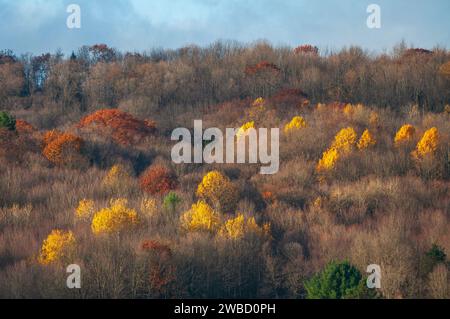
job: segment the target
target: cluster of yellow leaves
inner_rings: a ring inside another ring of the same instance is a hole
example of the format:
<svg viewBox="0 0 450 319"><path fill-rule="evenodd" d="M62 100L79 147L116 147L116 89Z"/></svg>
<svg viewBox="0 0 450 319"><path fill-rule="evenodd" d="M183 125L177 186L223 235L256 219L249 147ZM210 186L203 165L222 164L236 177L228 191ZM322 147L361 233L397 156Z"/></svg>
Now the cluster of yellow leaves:
<svg viewBox="0 0 450 319"><path fill-rule="evenodd" d="M341 130L337 133L331 146L328 150L324 152L322 157L315 169L320 172L330 170L334 168L339 158L343 155L350 153L356 143L357 135L354 129L350 127L348 127Z"/></svg>
<svg viewBox="0 0 450 319"><path fill-rule="evenodd" d="M87 220L91 218L94 213L95 205L94 200L82 199L79 203L78 207L76 208L75 213L76 217L81 220Z"/></svg>
<svg viewBox="0 0 450 319"><path fill-rule="evenodd" d="M94 234L111 233L115 233L134 228L139 222L137 212L133 209L127 207L128 201L125 199L121 198L119 199L115 199L110 201L110 207L102 209L95 214L91 226L92 230Z"/></svg>
<svg viewBox="0 0 450 319"><path fill-rule="evenodd" d="M208 204L203 201L198 201L197 203L192 205L191 209L184 213L180 218L182 227L186 230L191 231L202 231L215 232L218 228L220 224L220 219L219 214L212 209Z"/></svg>
<svg viewBox="0 0 450 319"><path fill-rule="evenodd" d="M320 159L318 164L316 168L318 172L323 171L327 171L333 169L335 166L340 157L338 150L334 148L331 148L326 151L323 154L322 158Z"/></svg>
<svg viewBox="0 0 450 319"><path fill-rule="evenodd" d="M425 132L421 139L418 143L416 147L416 149L412 154L414 158L419 159L423 158L429 155L433 155L437 150L439 145L439 133L437 128L433 127Z"/></svg>
<svg viewBox="0 0 450 319"><path fill-rule="evenodd" d="M76 244L75 238L72 232L70 231L53 230L44 241L38 258L38 262L43 265L47 265L61 261L65 258L68 258L74 252Z"/></svg>
<svg viewBox="0 0 450 319"><path fill-rule="evenodd" d="M225 222L220 229L218 234L223 237L231 239L239 239L243 237L247 234L254 234L259 236L263 236L270 235L270 223L266 223L261 227L257 224L255 218L251 217L246 219L243 214L238 214L238 216L230 219Z"/></svg>
<svg viewBox="0 0 450 319"><path fill-rule="evenodd" d="M254 121L250 121L241 126L236 134L237 138L241 138L241 137L245 136L245 135L249 129L253 129L255 128L255 124Z"/></svg>
<svg viewBox="0 0 450 319"><path fill-rule="evenodd" d="M217 209L217 210L226 212L227 211L233 210L238 198L237 190L229 178L217 171L211 171L204 176L201 183L199 185L196 194L200 199L208 203Z"/></svg>
<svg viewBox="0 0 450 319"><path fill-rule="evenodd" d="M127 171L122 165L118 164L117 164L113 166L112 166L103 180L103 185L107 187L116 187L126 179L130 177Z"/></svg>
<svg viewBox="0 0 450 319"><path fill-rule="evenodd" d="M405 124L400 128L396 134L394 141L396 146L398 146L405 142L411 141L413 139L415 132L415 127L409 124Z"/></svg>
<svg viewBox="0 0 450 319"><path fill-rule="evenodd" d="M158 206L156 200L157 199L145 197L141 201L141 206L140 204L141 213L148 218L152 218L153 217L157 214L158 210Z"/></svg>
<svg viewBox="0 0 450 319"><path fill-rule="evenodd" d="M331 148L337 149L337 150L342 152L343 153L349 153L352 149L356 142L357 136L356 132L355 131L352 127L349 127L342 129L337 133L331 146Z"/></svg>
<svg viewBox="0 0 450 319"><path fill-rule="evenodd" d="M358 149L363 150L361 149L365 149L376 144L376 140L371 134L367 128L363 133L360 139L357 144Z"/></svg>
<svg viewBox="0 0 450 319"><path fill-rule="evenodd" d="M256 99L255 100L252 104L253 107L263 106L265 103L265 102L264 98L260 97Z"/></svg>
<svg viewBox="0 0 450 319"><path fill-rule="evenodd" d="M303 117L299 116L295 116L291 121L291 122L285 125L284 130L285 133L288 133L293 130L298 130L307 126L307 124Z"/></svg>

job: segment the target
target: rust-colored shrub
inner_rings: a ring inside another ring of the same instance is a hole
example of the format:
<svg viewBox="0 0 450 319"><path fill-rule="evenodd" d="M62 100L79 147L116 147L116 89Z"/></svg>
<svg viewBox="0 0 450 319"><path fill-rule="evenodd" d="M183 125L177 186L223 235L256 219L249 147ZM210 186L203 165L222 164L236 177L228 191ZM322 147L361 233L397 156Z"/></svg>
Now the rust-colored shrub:
<svg viewBox="0 0 450 319"><path fill-rule="evenodd" d="M155 195L165 195L170 191L176 189L177 185L176 177L174 175L169 169L161 165L157 165L150 167L144 172L140 178L140 185L142 190L150 194Z"/></svg>
<svg viewBox="0 0 450 319"><path fill-rule="evenodd" d="M56 134L46 138L49 142L44 148L42 152L45 157L51 162L56 165L62 165L66 164L73 163L80 159L80 152L83 145L83 140L79 137L69 133L64 133L60 134Z"/></svg>
<svg viewBox="0 0 450 319"><path fill-rule="evenodd" d="M44 148L45 147L57 138L63 134L61 131L54 129L52 130L46 131L43 135L42 140Z"/></svg>
<svg viewBox="0 0 450 319"><path fill-rule="evenodd" d="M290 88L286 89L283 89L277 92L270 99L271 103L277 106L288 107L288 106L295 107L304 107L309 105L308 95L300 89L296 88Z"/></svg>
<svg viewBox="0 0 450 319"><path fill-rule="evenodd" d="M31 133L35 131L35 128L29 123L23 120L16 120L16 131L20 134L26 134Z"/></svg>
<svg viewBox="0 0 450 319"><path fill-rule="evenodd" d="M307 44L299 46L298 47L294 49L294 53L297 54L307 54L317 56L319 52L319 51L318 47Z"/></svg>
<svg viewBox="0 0 450 319"><path fill-rule="evenodd" d="M78 125L79 128L86 128L95 125L102 130L109 130L112 137L118 144L128 145L139 140L148 135L154 134L156 131L156 126L154 122L150 120L140 120L135 118L129 114L116 109L104 109L96 112L83 118Z"/></svg>
<svg viewBox="0 0 450 319"><path fill-rule="evenodd" d="M246 75L254 75L261 72L267 71L275 73L279 73L281 71L279 67L274 64L267 61L262 61L254 65L250 65L246 67L245 72Z"/></svg>

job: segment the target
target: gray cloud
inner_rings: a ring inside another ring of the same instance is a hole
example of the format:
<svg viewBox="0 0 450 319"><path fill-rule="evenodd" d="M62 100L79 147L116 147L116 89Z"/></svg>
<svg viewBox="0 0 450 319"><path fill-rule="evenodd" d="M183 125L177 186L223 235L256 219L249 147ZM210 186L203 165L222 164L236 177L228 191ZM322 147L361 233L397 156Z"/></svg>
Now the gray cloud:
<svg viewBox="0 0 450 319"><path fill-rule="evenodd" d="M431 47L438 44L448 47L450 43L449 24L446 14L450 9L450 2L446 0L425 1L387 0L368 1L364 0L325 0L321 1L297 0L274 1L270 0L173 0L169 1L123 0L108 1L98 0L0 0L0 42L2 48L10 48L17 52L28 52L39 53L49 51L53 52L60 47L65 53L86 44L104 43L122 50L143 50L155 47L178 47L188 43L205 45L219 39L229 39L248 42L266 38L275 44L295 45L305 43L334 48L355 44L371 49L389 48L403 39L422 47ZM382 30L369 30L365 24L367 16L365 9L372 1L381 4L383 26ZM69 30L66 26L66 6L71 3L78 3L82 9L82 28L78 30Z"/></svg>

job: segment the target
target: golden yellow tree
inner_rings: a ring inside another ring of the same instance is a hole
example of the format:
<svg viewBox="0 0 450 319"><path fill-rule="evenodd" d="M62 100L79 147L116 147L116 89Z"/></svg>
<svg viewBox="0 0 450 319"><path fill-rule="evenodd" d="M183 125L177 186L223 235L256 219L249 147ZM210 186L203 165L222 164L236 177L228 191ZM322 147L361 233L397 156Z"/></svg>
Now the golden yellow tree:
<svg viewBox="0 0 450 319"><path fill-rule="evenodd" d="M92 230L94 234L113 233L118 233L122 231L129 230L133 228L139 224L139 221L137 213L135 210L127 207L128 200L122 198L120 199L115 199L110 201L110 207L102 209L95 214L91 226Z"/></svg>
<svg viewBox="0 0 450 319"><path fill-rule="evenodd" d="M341 157L346 155L350 153L354 147L357 137L355 130L351 126L346 128L342 129L337 133L331 146L328 150L324 152L322 157L319 161L316 167L316 172L323 173L332 170L335 166L337 162Z"/></svg>
<svg viewBox="0 0 450 319"><path fill-rule="evenodd" d="M407 142L412 141L413 138L415 134L415 127L409 124L404 124L398 131L394 139L395 146L399 146L403 143Z"/></svg>
<svg viewBox="0 0 450 319"><path fill-rule="evenodd" d="M70 258L74 251L76 247L76 242L75 237L72 231L53 230L44 241L38 257L38 262L43 265L48 265L54 263L60 262L67 258Z"/></svg>
<svg viewBox="0 0 450 319"><path fill-rule="evenodd" d="M196 194L198 197L211 205L217 210L227 212L234 210L236 204L238 199L238 194L237 189L234 185L229 178L217 171L212 171L205 175L198 187Z"/></svg>
<svg viewBox="0 0 450 319"><path fill-rule="evenodd" d="M288 133L294 130L298 130L306 127L307 125L307 124L303 117L299 116L295 116L289 123L285 125L284 130L285 133Z"/></svg>
<svg viewBox="0 0 450 319"><path fill-rule="evenodd" d="M439 144L439 139L440 139L438 130L435 126L425 132L421 139L418 143L416 147L416 149L412 154L416 159L420 159L425 157L431 155L435 154L438 148Z"/></svg>
<svg viewBox="0 0 450 319"><path fill-rule="evenodd" d="M357 137L357 135L355 131L352 127L348 127L343 129L342 129L337 133L331 146L331 148L337 149L339 151L345 153L349 153L353 148L356 143Z"/></svg>
<svg viewBox="0 0 450 319"><path fill-rule="evenodd" d="M358 149L363 150L361 149L365 149L376 144L376 140L371 134L367 128L363 133L360 139L357 144Z"/></svg>
<svg viewBox="0 0 450 319"><path fill-rule="evenodd" d="M243 237L248 234L254 234L259 236L270 235L270 223L265 223L262 227L257 224L255 218L251 217L246 219L243 214L239 214L234 218L230 219L225 222L220 229L218 234L224 238L235 239L239 239Z"/></svg>
<svg viewBox="0 0 450 319"><path fill-rule="evenodd" d="M319 172L327 171L333 169L339 159L339 153L337 149L333 148L331 148L324 152L322 157L319 161L318 166L317 164L316 170Z"/></svg>
<svg viewBox="0 0 450 319"><path fill-rule="evenodd" d="M182 215L180 219L182 227L186 230L191 231L202 231L215 232L218 228L220 224L220 215L211 208L208 204L203 201L198 201L197 203L192 205L191 209L187 211Z"/></svg>

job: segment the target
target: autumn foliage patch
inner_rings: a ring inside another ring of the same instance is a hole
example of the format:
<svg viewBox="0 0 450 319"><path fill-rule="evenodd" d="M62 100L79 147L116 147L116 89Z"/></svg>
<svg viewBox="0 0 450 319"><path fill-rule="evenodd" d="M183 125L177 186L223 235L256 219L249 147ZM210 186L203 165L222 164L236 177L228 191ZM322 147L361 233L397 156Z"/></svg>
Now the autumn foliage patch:
<svg viewBox="0 0 450 319"><path fill-rule="evenodd" d="M155 195L155 194L162 195L166 194L177 187L177 183L175 175L167 168L161 165L157 165L150 167L144 172L140 178L140 185L142 190L150 194Z"/></svg>
<svg viewBox="0 0 450 319"><path fill-rule="evenodd" d="M278 66L273 63L271 63L267 61L262 61L254 65L250 65L246 67L245 72L246 75L253 75L257 74L261 72L267 71L275 73L279 73L281 70Z"/></svg>
<svg viewBox="0 0 450 319"><path fill-rule="evenodd" d="M105 109L96 112L83 118L78 125L79 128L85 128L95 126L103 133L110 131L112 137L118 144L128 145L156 132L156 124L150 120L140 120L135 118L129 114L116 109Z"/></svg>
<svg viewBox="0 0 450 319"><path fill-rule="evenodd" d="M44 136L44 148L42 152L45 157L51 162L56 165L62 165L72 163L80 159L80 152L84 142L81 138L70 133L62 133L54 130L47 132Z"/></svg>

